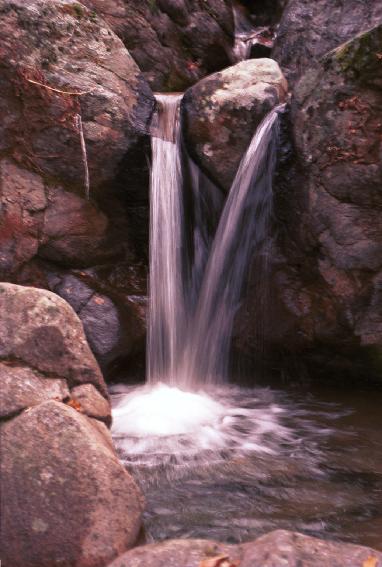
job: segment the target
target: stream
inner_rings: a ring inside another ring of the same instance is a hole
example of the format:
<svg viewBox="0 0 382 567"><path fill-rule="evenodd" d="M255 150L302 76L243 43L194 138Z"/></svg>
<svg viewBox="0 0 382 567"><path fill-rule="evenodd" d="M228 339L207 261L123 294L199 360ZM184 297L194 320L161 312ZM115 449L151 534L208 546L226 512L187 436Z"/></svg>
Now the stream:
<svg viewBox="0 0 382 567"><path fill-rule="evenodd" d="M114 438L121 458L142 489L146 499L144 522L147 542L173 538L206 538L233 543L248 541L274 529L284 528L323 538L342 540L382 549L382 440L379 433L382 392L351 392L329 388L300 393L291 386L279 389L227 387L209 389L208 395L225 407L229 423L221 425L225 418L220 416L217 421L178 435L154 435L148 431L150 418L145 415L148 435L142 431L129 436L114 431ZM135 396L143 389L123 386L113 387L112 399L115 409L126 396ZM171 407L162 406L163 416L171 421ZM215 438L203 429L215 429ZM179 410L173 420L179 420Z"/></svg>

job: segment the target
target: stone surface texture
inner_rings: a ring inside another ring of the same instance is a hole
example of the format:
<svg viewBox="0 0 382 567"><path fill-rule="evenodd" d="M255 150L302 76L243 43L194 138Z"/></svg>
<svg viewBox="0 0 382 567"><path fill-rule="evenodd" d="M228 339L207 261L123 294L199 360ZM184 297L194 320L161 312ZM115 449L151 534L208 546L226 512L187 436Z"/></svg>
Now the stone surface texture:
<svg viewBox="0 0 382 567"><path fill-rule="evenodd" d="M231 62L233 42L233 17L231 4L229 0L161 0L143 0L139 2L132 0L84 0L84 4L93 9L108 22L117 35L121 38L152 88L156 91L166 92L173 91L181 91L193 84L206 75L228 66Z"/></svg>
<svg viewBox="0 0 382 567"><path fill-rule="evenodd" d="M68 567L102 567L115 557L133 545L138 534L143 503L138 489L133 480L126 472L104 438L93 425L91 420L74 409L56 401L47 401L23 413L1 426L2 444L2 563L7 567L51 567L55 565L64 565Z"/></svg>
<svg viewBox="0 0 382 567"><path fill-rule="evenodd" d="M382 558L382 554L369 548L338 542L324 541L297 533L282 530L278 530L262 536L253 542L237 545L227 545L208 540L172 540L140 547L133 549L111 563L108 567L216 567L226 561L227 565L247 567L362 567L368 560L377 567Z"/></svg>
<svg viewBox="0 0 382 567"><path fill-rule="evenodd" d="M287 83L280 69L275 61L264 58L244 61L212 75L202 80L186 92L182 102L182 114L186 144L191 155L209 177L226 192L229 190L243 155L259 123L272 108L285 100L287 92Z"/></svg>
<svg viewBox="0 0 382 567"><path fill-rule="evenodd" d="M317 60L327 52L348 40L360 32L365 31L377 24L382 22L382 6L379 1L355 0L316 0L312 2L308 0L290 0L286 6L281 19L272 55L279 63L291 85Z"/></svg>

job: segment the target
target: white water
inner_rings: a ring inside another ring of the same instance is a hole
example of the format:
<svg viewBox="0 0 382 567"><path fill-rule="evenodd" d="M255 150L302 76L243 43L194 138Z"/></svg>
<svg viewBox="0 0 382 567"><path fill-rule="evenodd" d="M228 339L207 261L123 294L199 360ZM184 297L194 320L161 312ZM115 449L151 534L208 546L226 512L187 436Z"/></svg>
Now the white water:
<svg viewBox="0 0 382 567"><path fill-rule="evenodd" d="M149 304L147 355L148 383L156 383L161 380L176 384L177 361L181 345L182 330L184 322L184 295L182 275L182 232L184 224L181 185L182 180L180 158L179 119L179 103L182 95L156 95L158 110L156 128L159 134L152 137L152 161L150 211L150 257Z"/></svg>
<svg viewBox="0 0 382 567"><path fill-rule="evenodd" d="M189 387L196 383L208 384L221 382L228 379L229 352L235 314L240 304L243 283L254 255L264 256L266 265L268 249L266 245L269 234L269 224L272 207L272 182L276 161L276 145L278 133L278 114L284 106L280 105L270 112L259 126L245 154L242 159L221 216L204 276L196 313L185 346L185 354L181 374L183 382Z"/></svg>
<svg viewBox="0 0 382 567"><path fill-rule="evenodd" d="M276 160L277 118L281 107L272 110L259 126L242 160L219 221L213 241L206 230L208 209L203 203L203 189L199 182L202 175L194 163L188 161L194 201L193 253L189 254L186 245L181 164L178 110L180 97L172 95L158 95L158 115L152 140L153 158L151 185L150 264L150 298L148 344L148 386L125 391L113 413L114 421L113 432L125 454L176 454L178 458L186 458L204 451L220 452L237 446L265 451L272 450L269 432L276 433L281 441L289 433L277 422L281 408L274 406L248 411L241 401L238 407L218 388L210 387L227 381L230 345L235 314L239 305L246 273L253 257L265 257L272 198L272 179ZM213 187L209 187L211 202L218 206ZM246 440L246 434L251 435L251 441Z"/></svg>

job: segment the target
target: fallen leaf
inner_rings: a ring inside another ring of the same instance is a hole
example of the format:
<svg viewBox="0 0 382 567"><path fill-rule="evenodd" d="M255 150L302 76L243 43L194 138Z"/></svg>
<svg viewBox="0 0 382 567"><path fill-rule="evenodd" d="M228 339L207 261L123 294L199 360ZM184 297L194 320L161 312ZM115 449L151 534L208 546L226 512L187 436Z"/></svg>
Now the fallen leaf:
<svg viewBox="0 0 382 567"><path fill-rule="evenodd" d="M230 560L229 556L224 554L222 555L221 555L206 559L201 561L199 567L239 567L239 562Z"/></svg>
<svg viewBox="0 0 382 567"><path fill-rule="evenodd" d="M373 556L369 556L362 564L362 567L377 567L378 565L378 561L377 557Z"/></svg>
<svg viewBox="0 0 382 567"><path fill-rule="evenodd" d="M67 403L67 405L71 407L77 411L80 412L82 412L82 407L80 403L76 400L72 398Z"/></svg>

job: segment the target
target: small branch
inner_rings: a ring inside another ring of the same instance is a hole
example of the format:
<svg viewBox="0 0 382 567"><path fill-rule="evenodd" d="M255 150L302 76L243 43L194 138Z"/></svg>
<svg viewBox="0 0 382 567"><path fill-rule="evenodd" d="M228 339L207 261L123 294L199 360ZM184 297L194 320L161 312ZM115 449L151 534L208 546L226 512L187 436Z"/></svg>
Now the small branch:
<svg viewBox="0 0 382 567"><path fill-rule="evenodd" d="M75 118L76 124L80 137L82 155L82 159L84 168L84 177L85 193L88 201L90 197L90 186L89 173L86 147L84 135L81 115L76 113Z"/></svg>
<svg viewBox="0 0 382 567"><path fill-rule="evenodd" d="M31 79L27 79L27 81L31 83L42 87L54 92L61 94L76 96L80 96L91 93L96 89L94 88L87 91L71 92L73 91L65 91L49 86L37 81Z"/></svg>

